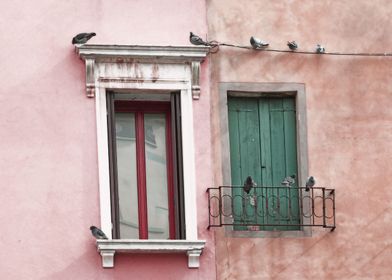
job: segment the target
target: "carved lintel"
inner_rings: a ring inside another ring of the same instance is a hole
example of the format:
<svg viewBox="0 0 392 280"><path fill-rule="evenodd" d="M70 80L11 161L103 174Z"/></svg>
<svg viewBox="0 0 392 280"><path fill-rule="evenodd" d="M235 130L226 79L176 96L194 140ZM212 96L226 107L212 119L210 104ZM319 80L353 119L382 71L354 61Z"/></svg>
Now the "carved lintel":
<svg viewBox="0 0 392 280"><path fill-rule="evenodd" d="M105 268L113 268L114 266L114 258L115 250L101 250L100 253L102 257L102 266Z"/></svg>
<svg viewBox="0 0 392 280"><path fill-rule="evenodd" d="M200 99L200 63L199 61L195 61L191 63L191 67L192 85L192 97L197 100Z"/></svg>
<svg viewBox="0 0 392 280"><path fill-rule="evenodd" d="M86 91L87 97L95 97L95 76L94 74L95 60L90 58L86 58L85 60L86 70Z"/></svg>
<svg viewBox="0 0 392 280"><path fill-rule="evenodd" d="M136 62L144 64L171 65L182 66L186 63L187 69L182 73L169 71L170 73L163 75L169 77L176 83L185 79L187 84L191 78L190 90L191 90L193 99L199 99L200 95L200 65L206 57L210 49L208 46L166 46L114 45L95 45L85 44L80 46L76 46L75 50L81 59L85 61L86 73L86 95L89 97L95 97L99 82L98 78L101 74L106 79L119 79L113 82L115 87L124 88L125 81L119 76L124 74L118 68L123 65L132 64ZM151 81L155 84L157 80L154 75L148 79L142 75L134 77L128 73L125 78L137 78L141 81L133 80L129 82L137 82L140 84ZM100 73L100 66L106 64L110 65L110 73ZM159 82L163 81L163 77L159 76ZM189 65L191 69L188 73ZM169 79L164 82L170 82ZM191 77L187 76L191 73ZM171 74L175 75L172 78Z"/></svg>
<svg viewBox="0 0 392 280"><path fill-rule="evenodd" d="M201 250L195 249L197 250L191 250L187 251L188 259L188 267L191 268L199 268L200 265L199 258L202 252L202 250Z"/></svg>

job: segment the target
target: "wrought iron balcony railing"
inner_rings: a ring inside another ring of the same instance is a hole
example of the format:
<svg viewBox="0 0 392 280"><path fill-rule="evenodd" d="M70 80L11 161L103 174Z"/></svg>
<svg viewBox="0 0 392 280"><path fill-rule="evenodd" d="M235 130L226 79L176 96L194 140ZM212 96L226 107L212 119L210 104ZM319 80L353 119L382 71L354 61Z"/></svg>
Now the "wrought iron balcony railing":
<svg viewBox="0 0 392 280"><path fill-rule="evenodd" d="M335 213L335 189L315 187L308 191L304 188L300 187L255 187L247 194L242 187L234 186L222 186L215 188L207 188L209 203L209 227L233 226L235 230L299 230L303 227L319 227L328 228L332 231L336 228Z"/></svg>

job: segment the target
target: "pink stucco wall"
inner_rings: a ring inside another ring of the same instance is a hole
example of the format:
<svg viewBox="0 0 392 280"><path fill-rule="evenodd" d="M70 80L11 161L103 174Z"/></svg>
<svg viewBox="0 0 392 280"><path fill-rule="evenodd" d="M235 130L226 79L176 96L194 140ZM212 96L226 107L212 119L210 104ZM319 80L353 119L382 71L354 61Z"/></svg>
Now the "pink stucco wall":
<svg viewBox="0 0 392 280"><path fill-rule="evenodd" d="M220 139L218 98L219 92L219 82L281 82L304 83L306 88L309 168L309 173L315 176L319 186L336 187L337 229L333 233L320 229L314 229L312 237L300 238L228 238L222 230L215 230L217 243L217 269L218 279L392 279L392 268L389 262L392 258L392 220L390 183L392 175L390 165L392 158L392 84L391 80L392 58L297 55L281 53L256 52L242 49L222 49L210 58L213 118L215 186L222 183L222 168L221 155ZM212 0L208 2L209 39L223 42L247 45L251 35L270 41L271 48L286 49L287 40L296 40L303 50L314 50L316 43L323 43L328 51L355 52L392 52L391 19L392 3L388 1L291 1L260 1Z"/></svg>
<svg viewBox="0 0 392 280"><path fill-rule="evenodd" d="M205 193L205 187L212 184L209 114L208 62L204 63L202 69L202 95L200 101L194 101L196 152L199 239L207 239L206 248L202 256L200 269L188 269L186 255L138 255L116 256L114 269L102 269L100 256L96 251L95 242L88 229L91 224L99 224L99 209L96 132L95 119L95 100L87 98L85 92L85 65L74 52L71 40L76 33L93 31L98 34L90 42L96 44L161 45L188 45L189 30L202 35L207 33L206 18L206 9L204 1L185 0L157 1L102 1L98 0L78 1L56 1L52 0L34 1L18 1L0 1L0 64L1 81L0 86L0 179L1 183L0 210L0 275L0 279L211 279L215 278L213 235L205 230L207 217Z"/></svg>

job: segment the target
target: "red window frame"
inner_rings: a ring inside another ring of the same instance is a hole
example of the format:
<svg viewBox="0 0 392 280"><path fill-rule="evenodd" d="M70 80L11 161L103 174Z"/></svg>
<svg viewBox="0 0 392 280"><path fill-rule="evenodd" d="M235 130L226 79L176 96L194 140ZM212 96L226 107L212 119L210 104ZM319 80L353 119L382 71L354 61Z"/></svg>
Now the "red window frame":
<svg viewBox="0 0 392 280"><path fill-rule="evenodd" d="M147 199L146 172L145 147L144 122L144 114L156 113L165 114L166 126L166 148L167 170L167 176L169 219L169 239L176 239L175 216L174 185L173 172L173 159L171 123L171 106L170 102L150 102L136 101L114 100L114 108L115 112L130 113L135 113L135 127L137 174L138 196L139 239L148 239L148 222Z"/></svg>

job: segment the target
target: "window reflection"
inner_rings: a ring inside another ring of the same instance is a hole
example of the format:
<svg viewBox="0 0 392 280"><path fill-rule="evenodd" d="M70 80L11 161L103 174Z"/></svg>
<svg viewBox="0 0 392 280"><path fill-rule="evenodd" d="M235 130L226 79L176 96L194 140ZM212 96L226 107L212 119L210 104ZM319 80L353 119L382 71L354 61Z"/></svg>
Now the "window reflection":
<svg viewBox="0 0 392 280"><path fill-rule="evenodd" d="M144 114L145 138L146 173L147 193L148 223L149 239L169 239L169 221L168 198L167 175L166 142L166 122L164 114Z"/></svg>
<svg viewBox="0 0 392 280"><path fill-rule="evenodd" d="M120 238L139 238L138 204L137 176L136 169L136 152L135 129L135 115L132 113L116 113L115 116L116 138L117 160L118 193L119 205L120 234Z"/></svg>

